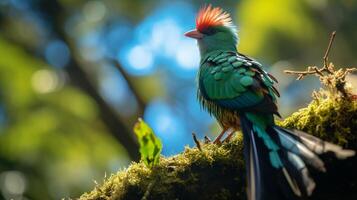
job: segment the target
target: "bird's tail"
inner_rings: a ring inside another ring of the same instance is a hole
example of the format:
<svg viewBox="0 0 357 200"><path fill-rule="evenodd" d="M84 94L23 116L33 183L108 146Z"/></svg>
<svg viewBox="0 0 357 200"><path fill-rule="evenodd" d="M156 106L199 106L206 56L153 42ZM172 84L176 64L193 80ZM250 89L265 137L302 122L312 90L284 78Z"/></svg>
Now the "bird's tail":
<svg viewBox="0 0 357 200"><path fill-rule="evenodd" d="M351 150L345 150L338 146L321 140L313 136L303 132L295 130L288 130L275 125L272 123L268 124L263 122L259 116L242 114L241 117L241 125L244 136L244 154L246 163L248 192L248 199L253 200L268 200L291 199L299 199L311 195L315 187L315 181L310 177L307 164L321 171L326 171L323 161L317 155L329 152L334 153L337 158L342 159L352 156L356 153Z"/></svg>

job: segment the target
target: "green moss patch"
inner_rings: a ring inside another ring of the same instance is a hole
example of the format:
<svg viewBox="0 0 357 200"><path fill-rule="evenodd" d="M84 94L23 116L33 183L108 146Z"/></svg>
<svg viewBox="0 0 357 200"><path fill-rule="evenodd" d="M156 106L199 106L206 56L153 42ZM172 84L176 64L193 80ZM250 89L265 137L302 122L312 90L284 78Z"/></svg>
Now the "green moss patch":
<svg viewBox="0 0 357 200"><path fill-rule="evenodd" d="M292 128L304 131L327 141L344 146L344 147L349 148L357 149L357 101L339 97L324 97L319 95L305 108L303 108L293 114L281 122L277 122L281 127Z"/></svg>
<svg viewBox="0 0 357 200"><path fill-rule="evenodd" d="M202 151L196 148L186 148L184 152L175 156L166 158L162 157L159 163L152 170L145 166L143 162L133 163L126 169L121 171L105 180L103 185L96 187L92 192L82 195L80 199L85 200L143 199L193 199L196 197L201 197L198 199L215 199L219 200L230 199L244 199L244 178L241 176L244 175L244 163L242 159L242 155L243 145L241 136L238 136L233 140L220 146L209 144L202 144Z"/></svg>

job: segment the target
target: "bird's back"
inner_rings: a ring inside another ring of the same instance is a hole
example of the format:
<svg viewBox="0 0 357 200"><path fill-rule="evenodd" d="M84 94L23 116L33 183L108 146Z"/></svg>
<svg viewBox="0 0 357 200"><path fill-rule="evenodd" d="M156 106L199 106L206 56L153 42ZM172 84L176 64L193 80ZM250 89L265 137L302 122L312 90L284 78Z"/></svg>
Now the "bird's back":
<svg viewBox="0 0 357 200"><path fill-rule="evenodd" d="M222 119L225 115L229 116L233 113L242 112L254 112L267 114L271 115L278 112L275 103L276 95L279 95L273 85L275 79L261 68L261 64L254 60L236 52L228 51L214 51L201 58L201 64L198 76L198 96L202 105L206 109L218 119Z"/></svg>

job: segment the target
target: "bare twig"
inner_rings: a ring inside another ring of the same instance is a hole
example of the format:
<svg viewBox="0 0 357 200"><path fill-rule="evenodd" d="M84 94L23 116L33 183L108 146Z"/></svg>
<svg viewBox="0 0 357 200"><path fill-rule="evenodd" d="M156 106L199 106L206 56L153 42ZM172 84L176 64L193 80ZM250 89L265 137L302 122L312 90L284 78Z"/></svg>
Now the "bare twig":
<svg viewBox="0 0 357 200"><path fill-rule="evenodd" d="M329 70L328 67L328 57L330 50L332 46L332 44L336 35L336 31L333 31L331 34L329 43L327 49L323 58L324 64L324 68L327 68L325 69Z"/></svg>
<svg viewBox="0 0 357 200"><path fill-rule="evenodd" d="M297 80L301 80L302 79L307 75L313 74L317 75L321 77L324 76L323 72L327 72L329 74L333 74L334 70L332 66L328 62L328 58L333 42L336 35L336 31L333 31L330 38L329 43L323 58L323 66L324 67L320 68L316 66L309 66L306 71L301 71L285 70L284 72L288 74L297 74L298 76Z"/></svg>
<svg viewBox="0 0 357 200"><path fill-rule="evenodd" d="M297 80L301 80L303 78L307 75L315 75L319 77L321 82L331 91L339 92L344 97L352 97L353 95L346 88L346 76L350 73L357 70L356 68L351 68L335 70L333 63L328 61L328 57L335 37L336 35L336 31L333 31L330 38L329 43L324 56L323 59L323 66L324 67L320 68L316 66L310 66L304 71L299 71L285 70L284 72L288 74L294 74L298 75ZM313 95L316 97L316 94Z"/></svg>
<svg viewBox="0 0 357 200"><path fill-rule="evenodd" d="M357 68L346 68L344 74L344 76L348 76L347 75L356 71L357 71Z"/></svg>
<svg viewBox="0 0 357 200"><path fill-rule="evenodd" d="M197 138L195 133L192 133L192 136L195 143L197 147L200 151L202 151L200 143Z"/></svg>
<svg viewBox="0 0 357 200"><path fill-rule="evenodd" d="M285 73L290 74L297 74L298 76L297 80L300 80L306 76L306 75L317 74L320 76L324 76L323 73L328 68L324 68L324 67L320 69L316 66L309 66L307 70L305 71L298 71L288 70L284 70Z"/></svg>

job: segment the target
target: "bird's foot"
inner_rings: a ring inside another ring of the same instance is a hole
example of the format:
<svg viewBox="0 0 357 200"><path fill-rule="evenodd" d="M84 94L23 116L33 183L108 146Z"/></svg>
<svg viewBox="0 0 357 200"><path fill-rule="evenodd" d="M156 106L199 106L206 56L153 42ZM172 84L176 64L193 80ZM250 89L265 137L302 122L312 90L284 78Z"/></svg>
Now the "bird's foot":
<svg viewBox="0 0 357 200"><path fill-rule="evenodd" d="M235 134L236 131L234 130L233 129L223 141L224 142L229 142L234 134Z"/></svg>
<svg viewBox="0 0 357 200"><path fill-rule="evenodd" d="M233 135L234 135L235 131L234 129L226 129L224 130L217 136L213 142L213 144L221 144L225 142L229 142ZM229 133L227 137L225 139L221 140L224 135L226 134L224 133Z"/></svg>

